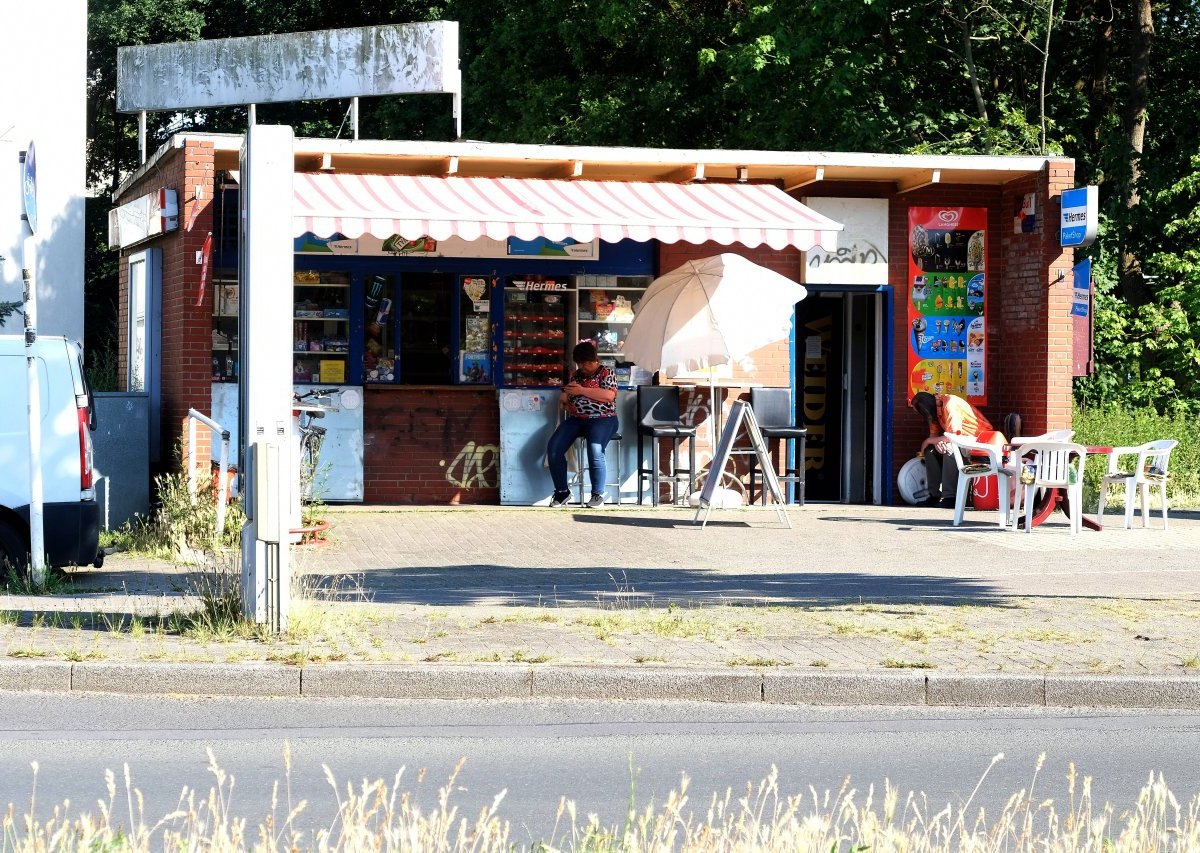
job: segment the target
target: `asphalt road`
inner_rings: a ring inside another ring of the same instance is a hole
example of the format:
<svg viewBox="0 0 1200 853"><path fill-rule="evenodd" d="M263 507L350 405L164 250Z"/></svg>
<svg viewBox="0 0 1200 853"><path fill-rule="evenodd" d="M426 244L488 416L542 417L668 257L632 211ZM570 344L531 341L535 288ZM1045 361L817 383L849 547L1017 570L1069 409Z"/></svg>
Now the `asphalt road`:
<svg viewBox="0 0 1200 853"><path fill-rule="evenodd" d="M145 796L145 822L152 824L174 807L185 784L206 793L214 782L206 750L236 779L231 810L255 826L269 812L273 782L284 782L284 743L291 744L291 801L309 800L298 824L307 831L332 824L337 801L321 766L327 766L341 789L366 779L391 779L405 766L401 787L413 791L426 809L436 807L436 789L446 782L461 757L467 759L452 797L462 816L473 816L506 788L499 815L512 822L514 843L548 837L560 795L577 800L581 816L594 811L605 824L620 824L632 795L639 809L659 802L688 774L691 806L702 813L712 792L760 781L776 764L784 793L837 790L848 775L860 793L889 779L904 791L924 791L933 810L965 801L998 753L1006 755L988 774L972 804L995 814L1011 794L1029 787L1040 752L1048 757L1035 786L1037 795L1065 803L1068 762L1095 779L1094 793L1124 810L1152 771L1164 773L1175 795L1184 803L1200 792L1200 716L1192 714L1026 710L989 711L630 702L271 700L0 693L0 803L26 808L34 791L31 763L37 761L36 811L44 817L54 804L70 798L73 812L92 810L104 795L104 770L115 770L118 788L116 814L126 815L122 766L129 763L133 786ZM279 817L287 812L285 788L281 787Z"/></svg>

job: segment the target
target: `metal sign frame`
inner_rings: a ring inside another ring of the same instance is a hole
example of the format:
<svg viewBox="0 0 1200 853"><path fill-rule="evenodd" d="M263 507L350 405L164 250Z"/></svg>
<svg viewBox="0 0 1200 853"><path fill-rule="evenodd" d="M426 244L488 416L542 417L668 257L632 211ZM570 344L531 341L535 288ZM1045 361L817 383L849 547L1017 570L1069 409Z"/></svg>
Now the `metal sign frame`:
<svg viewBox="0 0 1200 853"><path fill-rule="evenodd" d="M745 400L737 400L733 404L730 414L724 426L715 452L709 467L709 474L701 491L693 524L700 519L700 512L704 511L702 530L706 524L712 508L712 500L723 470L733 452L733 447L738 431L744 423L752 448L762 469L765 487L772 496L775 510L782 523L791 530L792 524L786 510L785 499L768 449L752 409Z"/></svg>

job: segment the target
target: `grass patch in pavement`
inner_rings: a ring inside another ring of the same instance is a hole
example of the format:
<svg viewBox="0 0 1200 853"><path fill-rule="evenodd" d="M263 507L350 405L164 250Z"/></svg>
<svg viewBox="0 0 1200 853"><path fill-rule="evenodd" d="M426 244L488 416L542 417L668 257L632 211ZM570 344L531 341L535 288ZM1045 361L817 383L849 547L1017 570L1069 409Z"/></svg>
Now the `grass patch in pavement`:
<svg viewBox="0 0 1200 853"><path fill-rule="evenodd" d="M574 618L574 624L590 629L597 638L606 641L620 635L652 635L664 640L701 640L707 642L728 639L735 636L762 636L764 630L761 621L743 608L730 608L722 606L707 608L682 609L672 606L665 609L645 607L627 610L606 610Z"/></svg>
<svg viewBox="0 0 1200 853"><path fill-rule="evenodd" d="M757 657L737 657L726 661L727 665L734 667L744 666L745 667L777 667L790 666L790 663L771 658Z"/></svg>
<svg viewBox="0 0 1200 853"><path fill-rule="evenodd" d="M928 661L912 661L890 658L886 658L880 663L884 668L893 669L935 669L936 665Z"/></svg>

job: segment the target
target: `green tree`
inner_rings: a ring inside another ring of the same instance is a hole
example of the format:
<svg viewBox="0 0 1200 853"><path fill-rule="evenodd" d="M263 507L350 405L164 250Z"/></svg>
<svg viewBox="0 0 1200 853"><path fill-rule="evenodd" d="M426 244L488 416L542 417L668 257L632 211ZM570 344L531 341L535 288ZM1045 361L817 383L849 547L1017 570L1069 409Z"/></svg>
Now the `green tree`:
<svg viewBox="0 0 1200 853"><path fill-rule="evenodd" d="M88 136L87 173L89 186L106 186L110 192L115 190L123 176L137 164L137 121L116 112L117 47L122 46L197 39L205 19L199 8L203 0L93 0L89 5L88 42ZM170 124L184 121L186 117L163 115L155 116L154 130L159 133Z"/></svg>
<svg viewBox="0 0 1200 853"><path fill-rule="evenodd" d="M114 113L116 45L181 39L214 38L434 19L459 21L466 138L529 143L932 153L1063 153L1076 159L1077 182L1099 184L1105 224L1099 242L1087 251L1095 261L1098 374L1078 384L1080 398L1190 406L1200 395L1196 350L1198 311L1196 196L1200 62L1193 35L1200 30L1200 5L1193 0L931 0L898 3L879 0L491 0L349 0L335 5L308 0L279 4L225 0L92 0L89 40L89 178L112 187L136 165L135 119ZM362 134L374 138L449 139L454 130L444 98L364 98L360 115ZM346 135L344 101L259 106L259 121L291 123L302 136ZM239 131L247 119L243 108L152 117L152 148L175 129Z"/></svg>

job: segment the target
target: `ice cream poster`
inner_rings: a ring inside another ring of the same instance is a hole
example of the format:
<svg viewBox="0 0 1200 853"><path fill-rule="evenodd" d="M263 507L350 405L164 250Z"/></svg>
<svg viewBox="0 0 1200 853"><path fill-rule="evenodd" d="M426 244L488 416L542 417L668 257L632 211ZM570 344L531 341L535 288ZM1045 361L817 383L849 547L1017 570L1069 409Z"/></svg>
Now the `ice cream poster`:
<svg viewBox="0 0 1200 853"><path fill-rule="evenodd" d="M919 391L956 394L976 404L986 404L986 232L987 212L985 208L910 207L908 221L908 342L909 398Z"/></svg>

